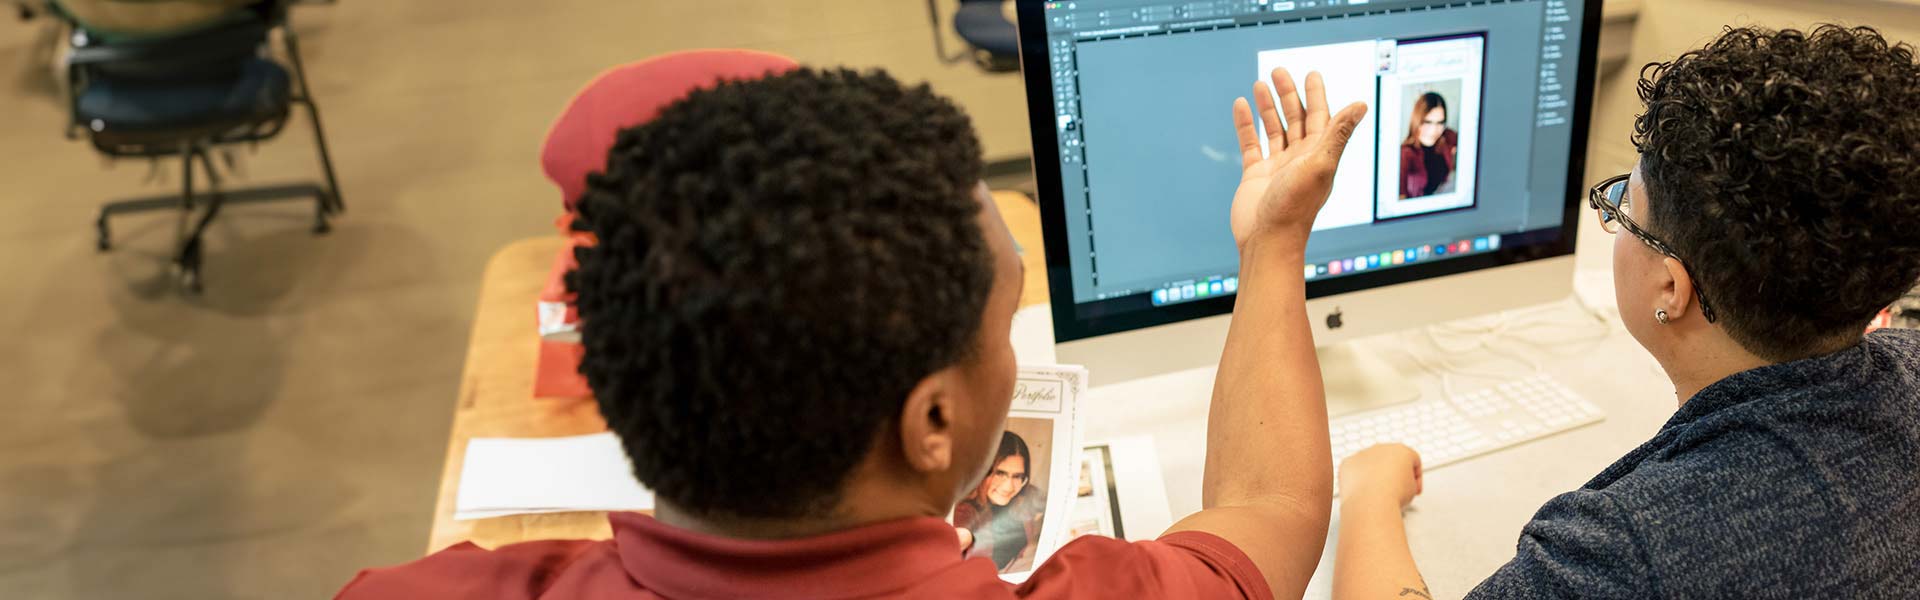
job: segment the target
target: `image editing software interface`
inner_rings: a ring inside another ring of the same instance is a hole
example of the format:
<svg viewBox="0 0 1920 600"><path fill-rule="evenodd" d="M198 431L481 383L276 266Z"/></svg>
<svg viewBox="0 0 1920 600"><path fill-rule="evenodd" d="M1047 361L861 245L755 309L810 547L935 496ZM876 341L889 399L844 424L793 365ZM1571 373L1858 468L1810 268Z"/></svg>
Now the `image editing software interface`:
<svg viewBox="0 0 1920 600"><path fill-rule="evenodd" d="M1229 107L1277 67L1286 66L1303 92L1309 71L1321 72L1331 108L1364 101L1370 108L1344 154L1328 203L1317 218L1307 254L1309 285L1384 270L1561 241L1570 187L1583 4L1577 0L1212 0L1171 4L1122 0L1042 1L1048 74L1035 79L1029 56L1029 82L1050 81L1060 187L1051 199L1063 212L1073 317L1094 318L1157 310L1234 294L1238 287L1238 254L1228 227L1228 212L1241 171ZM1357 288L1329 285L1320 295Z"/></svg>

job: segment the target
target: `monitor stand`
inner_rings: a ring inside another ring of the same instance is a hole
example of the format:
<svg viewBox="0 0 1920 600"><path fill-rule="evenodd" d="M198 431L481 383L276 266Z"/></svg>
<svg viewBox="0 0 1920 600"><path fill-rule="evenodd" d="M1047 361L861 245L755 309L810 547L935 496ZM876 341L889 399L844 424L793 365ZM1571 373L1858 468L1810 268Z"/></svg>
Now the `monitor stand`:
<svg viewBox="0 0 1920 600"><path fill-rule="evenodd" d="M1329 419L1413 401L1420 397L1422 391L1381 355L1354 342L1346 342L1318 348L1317 352L1324 382Z"/></svg>

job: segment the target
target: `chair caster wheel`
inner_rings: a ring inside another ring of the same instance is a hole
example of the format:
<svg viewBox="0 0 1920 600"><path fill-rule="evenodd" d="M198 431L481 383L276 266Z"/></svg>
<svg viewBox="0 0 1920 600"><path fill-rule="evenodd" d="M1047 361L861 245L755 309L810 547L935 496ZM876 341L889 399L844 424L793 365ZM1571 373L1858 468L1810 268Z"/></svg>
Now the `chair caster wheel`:
<svg viewBox="0 0 1920 600"><path fill-rule="evenodd" d="M183 292L188 295L197 296L203 291L203 283L201 275L201 242L197 239L192 239L184 246L174 264L175 274Z"/></svg>
<svg viewBox="0 0 1920 600"><path fill-rule="evenodd" d="M331 230L331 224L325 220L321 220L316 222L312 229L312 233L317 236L329 234Z"/></svg>
<svg viewBox="0 0 1920 600"><path fill-rule="evenodd" d="M199 296L203 291L203 284L198 270L187 270L182 273L180 277L180 282L183 292L188 295Z"/></svg>

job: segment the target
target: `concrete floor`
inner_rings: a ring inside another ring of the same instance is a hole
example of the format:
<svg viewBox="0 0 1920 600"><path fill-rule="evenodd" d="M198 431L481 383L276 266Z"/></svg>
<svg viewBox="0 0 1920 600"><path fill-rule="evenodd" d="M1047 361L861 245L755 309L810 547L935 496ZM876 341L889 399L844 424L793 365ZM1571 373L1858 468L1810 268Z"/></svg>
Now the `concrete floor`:
<svg viewBox="0 0 1920 600"><path fill-rule="evenodd" d="M0 595L9 598L310 598L327 596L361 567L409 561L423 549L481 268L492 251L513 240L546 233L559 200L536 166L539 143L551 119L578 87L607 66L677 49L742 46L785 53L808 63L884 66L905 80L927 80L972 113L991 157L1022 154L1028 145L1019 78L935 60L923 3L899 0L518 1L504 0L374 2L347 0L332 7L301 7L294 14L350 211L327 238L308 235L309 207L249 206L226 212L212 231L203 298L182 298L161 280L172 234L170 215L132 216L115 221L117 250L96 254L89 222L102 200L174 190L177 166L164 162L153 184L143 162L103 163L86 145L61 138L64 115L48 75L50 33L39 23L0 23L0 165L6 218L0 223L0 427ZM1669 55L1704 39L1731 16L1775 24L1803 24L1821 17L1784 0L1651 0L1633 61ZM310 178L316 171L308 136L298 128L245 158L243 184ZM1633 109L1630 87L1604 86L1596 130L1596 173L1632 163L1622 145ZM1920 9L1856 0L1837 0L1822 9L1913 35Z"/></svg>

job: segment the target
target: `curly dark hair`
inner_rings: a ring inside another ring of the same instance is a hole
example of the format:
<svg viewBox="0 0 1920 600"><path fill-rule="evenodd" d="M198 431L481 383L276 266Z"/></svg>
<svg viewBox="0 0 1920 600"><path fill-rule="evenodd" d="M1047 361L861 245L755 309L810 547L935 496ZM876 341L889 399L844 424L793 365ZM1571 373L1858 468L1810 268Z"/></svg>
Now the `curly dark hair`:
<svg viewBox="0 0 1920 600"><path fill-rule="evenodd" d="M1810 32L1731 27L1707 47L1644 68L1637 90L1646 110L1636 121L1634 141L1640 152L1642 174L1653 195L1651 225L1685 261L1730 337L1760 357L1779 362L1816 355L1857 341L1869 321L1920 279L1920 71L1911 45L1891 44L1872 28L1823 25Z"/></svg>
<svg viewBox="0 0 1920 600"><path fill-rule="evenodd" d="M967 115L925 85L905 87L883 72L802 69L762 79L723 82L666 107L655 120L620 132L602 173L591 174L580 205L580 228L594 233L598 244L576 251L579 267L566 280L577 296L585 354L580 366L610 427L622 441L638 478L664 500L698 515L790 519L831 509L845 478L892 421L912 387L930 373L972 358L993 278L990 252L976 220L982 207L971 193L982 172L981 151Z"/></svg>

